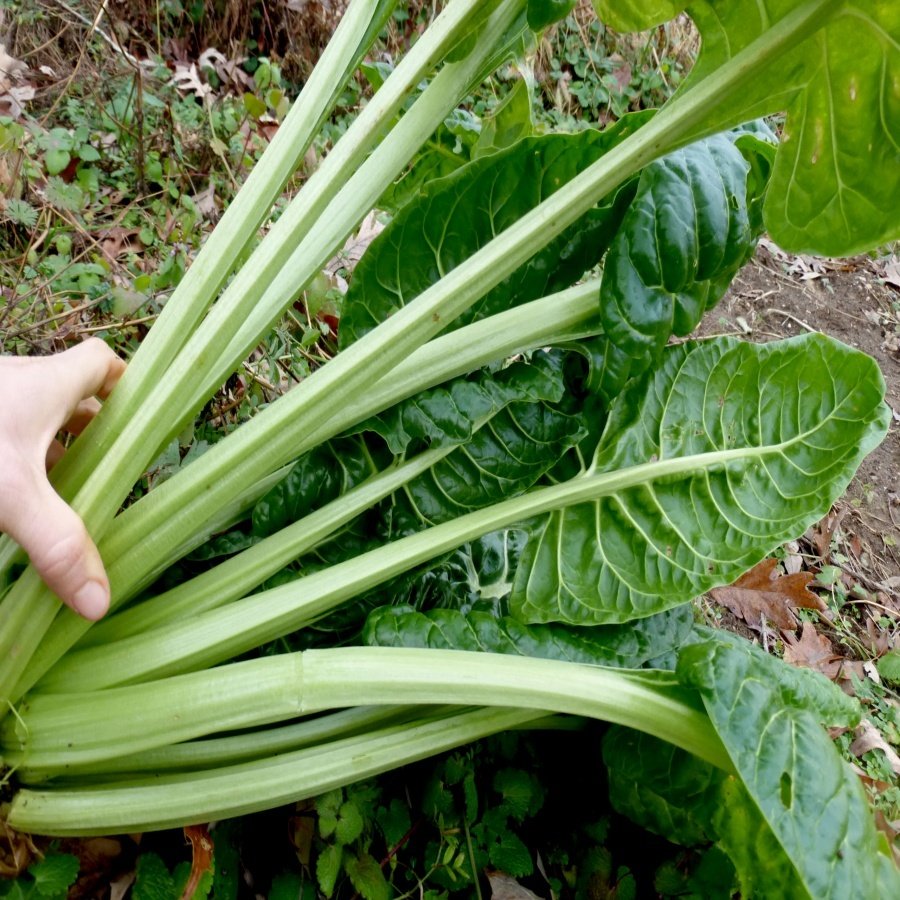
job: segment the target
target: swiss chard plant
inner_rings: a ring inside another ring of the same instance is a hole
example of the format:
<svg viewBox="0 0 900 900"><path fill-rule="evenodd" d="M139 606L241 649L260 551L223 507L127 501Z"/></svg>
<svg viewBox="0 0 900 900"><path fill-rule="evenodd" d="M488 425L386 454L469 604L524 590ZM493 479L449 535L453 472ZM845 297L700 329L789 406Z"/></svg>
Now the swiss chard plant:
<svg viewBox="0 0 900 900"><path fill-rule="evenodd" d="M787 667L742 640L693 627L688 601L735 578L823 515L888 428L883 381L873 360L820 334L758 347L729 339L683 342L749 257L763 228L787 250L854 254L900 236L900 7L889 0L699 0L686 5L703 38L697 65L665 107L574 134L536 134L520 88L488 120L463 127L457 106L476 84L574 6L571 0L452 0L376 91L360 115L257 246L257 235L279 193L389 15L392 3L353 0L320 63L270 147L168 303L104 410L55 470L55 483L99 540L112 582L114 614L93 626L61 608L9 541L1 549L0 693L9 712L0 725L0 747L14 790L4 815L19 830L58 835L146 830L222 818L317 794L490 733L536 723L553 711L614 722L604 748L617 805L644 824L682 842L714 841L730 856L747 896L900 896L900 877L874 826L862 789L822 727L856 722L857 704L818 675ZM339 355L175 475L120 511L140 473L193 417L374 206L392 218L360 262L343 305ZM620 30L648 28L683 11L678 0L594 1L601 20ZM784 112L779 140L761 119Z"/></svg>

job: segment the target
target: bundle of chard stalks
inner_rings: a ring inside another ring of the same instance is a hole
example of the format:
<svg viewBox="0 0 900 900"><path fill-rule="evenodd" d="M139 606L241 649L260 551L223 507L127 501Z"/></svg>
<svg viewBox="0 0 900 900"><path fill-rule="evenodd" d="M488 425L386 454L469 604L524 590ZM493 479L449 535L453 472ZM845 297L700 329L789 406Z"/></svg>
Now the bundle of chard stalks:
<svg viewBox="0 0 900 900"><path fill-rule="evenodd" d="M793 669L741 639L694 625L690 599L738 576L824 515L888 427L883 380L873 360L820 334L759 346L724 338L680 342L724 293L764 230L786 250L849 256L900 238L900 5L882 0L698 0L686 7L703 40L695 67L665 106L573 133L537 133L526 78L487 116L458 129L457 105L500 66L526 65L538 36L575 6L573 0L449 0L274 223L269 212L392 12L391 2L352 0L328 47L276 136L168 302L108 403L54 471L54 484L97 538L112 582L113 613L93 626L60 605L10 541L0 544L0 750L11 797L2 814L19 831L53 835L131 832L209 821L304 798L508 728L548 726L561 714L607 720L604 754L617 806L646 827L672 837L679 816L690 815L733 861L744 895L827 898L900 896L900 878L856 777L842 761L823 727L853 725L859 705L818 674ZM339 353L287 393L122 511L141 474L237 368L373 208L390 222L358 264L342 306ZM684 11L678 0L594 0L599 19L617 31L644 30ZM193 578L179 560L227 545L231 554ZM761 117L785 113L778 138Z"/></svg>

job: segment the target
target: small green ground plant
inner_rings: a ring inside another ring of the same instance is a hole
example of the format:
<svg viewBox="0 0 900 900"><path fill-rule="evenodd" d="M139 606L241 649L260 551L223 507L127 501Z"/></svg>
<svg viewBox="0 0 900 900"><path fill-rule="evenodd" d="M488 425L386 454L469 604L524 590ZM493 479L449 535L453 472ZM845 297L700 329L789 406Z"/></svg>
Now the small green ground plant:
<svg viewBox="0 0 900 900"><path fill-rule="evenodd" d="M690 3L703 48L692 73L659 112L632 112L603 130L534 135L515 91L469 138L453 112L476 84L571 9L566 0L452 0L401 60L256 248L256 232L392 10L390 3L354 2L282 128L167 303L105 409L56 470L56 485L100 539L113 587L115 614L93 627L61 609L9 542L0 551L7 591L0 605L0 692L11 710L0 727L0 746L15 789L6 816L15 829L55 835L134 831L207 821L330 791L409 761L561 713L609 720L603 753L619 810L682 843L711 842L731 860L744 895L805 897L894 896L900 879L854 775L842 762L823 726L856 723L860 707L825 680L778 662L743 640L695 627L686 603L708 588L729 582L824 514L888 427L883 381L872 359L819 334L760 347L725 339L669 344L671 335L687 335L749 257L763 228L787 248L849 255L897 237L899 11L877 0ZM393 216L354 272L339 327L340 353L277 401L121 512L119 507L151 460L177 437L374 206ZM680 3L598 3L600 19L619 30L646 29L681 12ZM171 567L221 533L229 558L193 577ZM758 117L787 112L780 143ZM348 873L343 843L336 869ZM602 262L602 278L581 281Z"/></svg>
<svg viewBox="0 0 900 900"><path fill-rule="evenodd" d="M0 318L5 352L34 352L82 333L101 333L129 356L178 283L209 229L267 143L266 128L277 128L287 103L280 68L265 58L254 59L254 75L240 69L241 80L223 86L212 63L195 68L187 80L174 75L159 57L140 65L105 45L96 69L73 83L49 108L53 126L28 110L0 117L0 180L4 196L0 209L0 273L5 291ZM27 30L37 12L31 3L6 15Z"/></svg>

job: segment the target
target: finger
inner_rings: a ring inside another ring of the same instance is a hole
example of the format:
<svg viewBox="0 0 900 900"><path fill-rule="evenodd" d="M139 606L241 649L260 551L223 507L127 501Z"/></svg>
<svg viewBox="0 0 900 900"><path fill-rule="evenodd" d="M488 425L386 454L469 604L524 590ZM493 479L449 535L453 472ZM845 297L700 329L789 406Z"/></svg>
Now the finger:
<svg viewBox="0 0 900 900"><path fill-rule="evenodd" d="M109 605L109 586L100 555L78 515L57 495L45 478L34 476L25 490L17 491L18 505L6 508L3 523L4 529L28 554L38 574L59 598L85 618L95 621L105 614Z"/></svg>
<svg viewBox="0 0 900 900"><path fill-rule="evenodd" d="M47 471L50 471L64 456L66 451L64 445L58 440L54 440L49 447L47 451L45 465Z"/></svg>
<svg viewBox="0 0 900 900"><path fill-rule="evenodd" d="M99 338L92 338L64 352L49 358L59 370L60 383L65 384L70 397L74 399L69 408L74 409L81 400L95 396L105 399L109 394L125 370L126 364Z"/></svg>
<svg viewBox="0 0 900 900"><path fill-rule="evenodd" d="M63 425L61 430L76 436L80 434L84 429L96 415L102 407L99 401L93 397L89 397L79 403L70 419Z"/></svg>

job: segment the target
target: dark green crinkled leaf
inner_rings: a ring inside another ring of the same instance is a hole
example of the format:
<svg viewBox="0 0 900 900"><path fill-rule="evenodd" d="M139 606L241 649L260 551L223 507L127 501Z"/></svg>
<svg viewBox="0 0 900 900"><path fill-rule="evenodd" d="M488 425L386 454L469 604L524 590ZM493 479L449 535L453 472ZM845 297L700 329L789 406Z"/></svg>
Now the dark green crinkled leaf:
<svg viewBox="0 0 900 900"><path fill-rule="evenodd" d="M259 536L236 529L215 537L200 546L187 555L187 559L194 561L205 561L233 555L244 550L258 542Z"/></svg>
<svg viewBox="0 0 900 900"><path fill-rule="evenodd" d="M293 471L254 511L254 528L277 530L332 499L376 469L387 467L396 456L415 453L426 446L462 444L425 473L413 479L378 506L363 514L288 570L267 581L266 587L273 587L357 555L378 545L527 490L585 435L584 417L571 415L567 358L578 354L552 350L533 354L530 362L520 361L496 372L485 370L470 379L463 379L422 394L363 424L363 434L324 445L300 461ZM392 581L354 603L344 606L316 624L317 631L348 632L358 629L368 609L384 603L408 602L425 608L436 604L497 603L507 595L522 539L521 531L488 536ZM356 459L353 470L344 464Z"/></svg>
<svg viewBox="0 0 900 900"><path fill-rule="evenodd" d="M606 336L602 334L590 339L570 344L566 348L577 351L586 364L586 370L582 377L574 380L583 385L583 391L588 394L598 396L606 406L619 394L629 380L642 372L650 362L650 357L638 360L621 349ZM574 362L570 355L570 366Z"/></svg>
<svg viewBox="0 0 900 900"><path fill-rule="evenodd" d="M735 275L754 250L761 229L751 223L751 204L758 200L748 189L764 189L757 178L747 179L751 167L733 141L736 135L718 135L663 157L643 169L635 197L606 256L601 289L601 313L605 332L618 347L637 358L659 351L671 334L686 335L696 327L705 311L719 301Z"/></svg>
<svg viewBox="0 0 900 900"><path fill-rule="evenodd" d="M874 360L823 335L809 335L763 346L720 340L668 348L655 372L629 386L615 401L591 467L582 477L610 480L605 495L595 502L574 505L534 522L511 597L512 613L523 621L595 624L629 621L680 604L716 585L730 583L781 543L799 534L825 514L844 489L862 458L883 438L888 422L883 380Z"/></svg>
<svg viewBox="0 0 900 900"><path fill-rule="evenodd" d="M401 454L412 445L426 443L432 447L468 441L478 425L501 409L513 403L560 402L566 389L564 378L565 355L558 351L532 354L530 362L518 362L497 371L484 370L474 377L456 379L448 384L421 393L360 424L353 432L374 432L384 439L392 453Z"/></svg>
<svg viewBox="0 0 900 900"><path fill-rule="evenodd" d="M489 612L495 617L508 614L507 600L526 536L521 530L512 529L492 532L464 545L441 559L433 561L394 580L374 593L370 609L384 605L408 605L420 610L435 608L448 608L468 612L474 610Z"/></svg>
<svg viewBox="0 0 900 900"><path fill-rule="evenodd" d="M362 441L357 438L339 438L322 445L301 457L286 477L263 496L254 507L252 517L252 530L257 537L273 534L312 511L333 500L372 474L371 464L362 450Z"/></svg>
<svg viewBox="0 0 900 900"><path fill-rule="evenodd" d="M456 451L438 462L426 473L407 483L406 494L416 522L415 531L424 524L438 524L520 493L534 485L542 475L550 470L568 449L578 444L586 432L579 415L571 415L547 402L513 403L496 414ZM410 530L402 527L393 531L398 535Z"/></svg>
<svg viewBox="0 0 900 900"><path fill-rule="evenodd" d="M560 625L527 626L510 617L498 617L486 612L471 611L463 613L455 609L434 609L424 613L405 607L383 607L373 611L368 617L363 634L364 643L374 646L411 647L468 650L564 660L572 662L638 669L650 660L680 647L692 627L692 616L689 608L683 607L625 626L603 626L591 628L576 628Z"/></svg>
<svg viewBox="0 0 900 900"><path fill-rule="evenodd" d="M673 842L687 846L708 842L714 838L710 822L719 803L722 782L728 777L725 773L688 752L641 732L619 726L611 726L603 737L603 760L609 773L609 797L615 809L643 827Z"/></svg>
<svg viewBox="0 0 900 900"><path fill-rule="evenodd" d="M508 149L474 161L448 177L426 184L418 198L404 206L387 228L374 240L357 267L344 304L340 333L341 345L346 346L379 324L450 271L646 122L652 113L632 113L605 130L527 138ZM634 192L633 179L542 249L523 266L488 293L451 327L456 327L569 286L601 259Z"/></svg>
<svg viewBox="0 0 900 900"><path fill-rule="evenodd" d="M677 673L684 682L698 689L715 727L747 789L811 898L881 897L878 886L878 838L862 786L848 765L843 761L821 723L851 724L859 713L855 702L814 672L792 669L742 639L719 636L683 648ZM895 871L890 896L900 896L900 875Z"/></svg>
<svg viewBox="0 0 900 900"><path fill-rule="evenodd" d="M757 120L732 131L735 145L748 163L750 167L747 177L747 187L748 209L751 231L758 236L764 231L763 208L777 151L777 140L763 120Z"/></svg>
<svg viewBox="0 0 900 900"><path fill-rule="evenodd" d="M256 536L271 534L339 496L374 473L373 462L389 463L365 434L377 434L394 456L428 446L433 448L472 441L475 430L513 404L535 404L533 410L544 410L541 401L559 402L565 393L564 354L557 352L534 354L530 362L519 362L497 372L484 370L469 378L459 378L446 385L425 391L360 424L355 435L335 439L302 456L287 476L258 501L253 511L253 532ZM417 480L427 494L431 481L438 487L466 462L447 460L438 474ZM570 432L576 437L579 426L569 415L547 412L557 427L557 442ZM498 422L471 447L472 460L482 459L493 432L504 430L503 422ZM527 451L521 462L534 466L541 456L539 451ZM494 462L500 466L509 453L495 448ZM536 431L534 441L542 440Z"/></svg>

